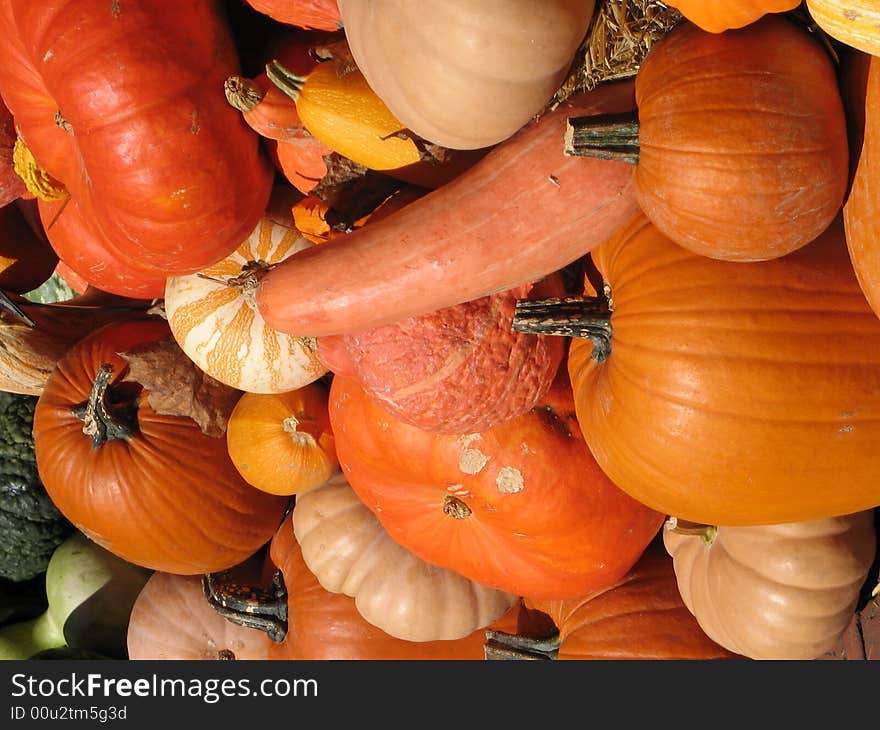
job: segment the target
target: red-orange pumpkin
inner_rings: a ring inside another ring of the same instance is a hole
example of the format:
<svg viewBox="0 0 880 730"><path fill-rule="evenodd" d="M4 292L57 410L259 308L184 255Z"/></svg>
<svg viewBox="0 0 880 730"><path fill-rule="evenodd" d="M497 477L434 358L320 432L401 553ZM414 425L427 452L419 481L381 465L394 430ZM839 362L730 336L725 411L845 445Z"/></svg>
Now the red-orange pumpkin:
<svg viewBox="0 0 880 730"><path fill-rule="evenodd" d="M14 117L20 136L41 167L64 186L106 246L120 256L172 273L192 273L226 256L253 229L269 197L272 169L260 150L257 138L217 90L240 66L231 32L218 2L146 0L135 3L82 0L38 4L27 0L3 0L0 9L0 93Z"/></svg>
<svg viewBox="0 0 880 730"><path fill-rule="evenodd" d="M137 382L125 381L130 365L122 356L139 346L171 339L167 323L158 317L111 324L94 332L69 349L48 380L35 408L33 435L38 472L51 499L72 523L105 549L130 562L157 570L179 574L197 574L225 569L244 560L272 537L283 514L286 499L255 490L240 477L229 457L225 438L207 435L192 418L181 415L161 415L148 403L149 392ZM105 364L112 369L103 395L95 384ZM84 411L77 408L84 404L92 406Z"/></svg>
<svg viewBox="0 0 880 730"><path fill-rule="evenodd" d="M336 0L247 0L248 4L256 10L280 22L308 29L334 31L341 28L342 23Z"/></svg>
<svg viewBox="0 0 880 730"><path fill-rule="evenodd" d="M378 518L392 538L428 563L452 569L476 582L514 594L548 598L569 598L613 584L634 564L661 525L665 517L622 493L600 470L587 449L575 417L570 386L563 372L545 397L528 413L490 430L462 435L444 435L421 430L397 420L380 407L350 378L337 375L332 382L329 407L339 462L353 490Z"/></svg>
<svg viewBox="0 0 880 730"><path fill-rule="evenodd" d="M0 208L0 289L20 294L24 294L38 287L51 276L58 262L58 256L45 240L37 235L28 223L18 205L14 201Z"/></svg>
<svg viewBox="0 0 880 730"><path fill-rule="evenodd" d="M0 98L0 206L4 206L27 193L24 183L19 175L15 172L13 160L13 152L16 136L13 116Z"/></svg>

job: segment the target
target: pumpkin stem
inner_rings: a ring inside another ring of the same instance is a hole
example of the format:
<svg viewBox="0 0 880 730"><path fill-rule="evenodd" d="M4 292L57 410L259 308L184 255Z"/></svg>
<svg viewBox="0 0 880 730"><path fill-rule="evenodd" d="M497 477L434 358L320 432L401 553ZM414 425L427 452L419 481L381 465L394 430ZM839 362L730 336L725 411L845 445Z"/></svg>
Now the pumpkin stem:
<svg viewBox="0 0 880 730"><path fill-rule="evenodd" d="M136 421L137 403L135 398L127 397L120 401L114 402L109 384L114 372L113 365L104 363L100 366L97 372L87 401L71 408L72 414L84 423L82 431L86 435L91 437L93 447L98 448L108 441L117 439L130 440L134 434Z"/></svg>
<svg viewBox="0 0 880 730"><path fill-rule="evenodd" d="M258 260L247 262L242 268L242 273L234 277L224 279L199 272L196 276L210 281L227 286L239 288L242 294L249 303L253 304L256 291L263 276L276 265Z"/></svg>
<svg viewBox="0 0 880 730"><path fill-rule="evenodd" d="M561 641L558 632L552 636L542 639L538 639L491 630L487 630L484 648L485 660L557 660Z"/></svg>
<svg viewBox="0 0 880 730"><path fill-rule="evenodd" d="M516 302L512 328L515 332L583 338L591 340L593 344L592 358L599 362L606 360L611 351L612 332L611 319L612 307L608 296L601 297L561 297L529 300L523 299Z"/></svg>
<svg viewBox="0 0 880 730"><path fill-rule="evenodd" d="M287 69L278 60L273 60L266 65L266 72L269 80L295 102L298 100L306 80L305 78L297 75Z"/></svg>
<svg viewBox="0 0 880 730"><path fill-rule="evenodd" d="M245 586L235 582L230 569L204 575L202 580L204 594L210 606L223 617L236 624L246 627L264 631L272 641L281 643L286 636L288 627L287 593L280 571L275 571L270 589L253 586Z"/></svg>
<svg viewBox="0 0 880 730"><path fill-rule="evenodd" d="M447 495L444 500L442 509L444 514L457 520L465 519L471 515L472 511L467 504L460 499L451 495Z"/></svg>
<svg viewBox="0 0 880 730"><path fill-rule="evenodd" d="M564 139L564 154L568 156L581 156L626 162L634 165L638 163L639 155L639 119L636 111L626 113L573 117L568 118Z"/></svg>
<svg viewBox="0 0 880 730"><path fill-rule="evenodd" d="M264 95L256 83L251 80L244 77L235 75L228 78L224 84L224 92L227 100L230 105L241 112L246 113L252 111L262 100Z"/></svg>
<svg viewBox="0 0 880 730"><path fill-rule="evenodd" d="M665 529L676 534L698 536L708 545L712 544L716 538L718 529L717 526L709 525L682 520L673 516L667 519L664 525Z"/></svg>

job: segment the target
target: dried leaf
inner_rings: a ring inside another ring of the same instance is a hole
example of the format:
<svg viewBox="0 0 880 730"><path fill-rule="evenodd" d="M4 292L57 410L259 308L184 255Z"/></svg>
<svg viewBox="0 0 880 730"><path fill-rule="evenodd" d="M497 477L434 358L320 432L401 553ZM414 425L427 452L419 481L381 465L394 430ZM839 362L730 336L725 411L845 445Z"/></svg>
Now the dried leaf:
<svg viewBox="0 0 880 730"><path fill-rule="evenodd" d="M138 382L147 392L147 399L151 408L159 414L185 417L189 417L197 423L204 434L217 438L224 437L229 417L242 392L216 380L199 369L182 350L172 336L159 341L145 344L119 354L129 364L129 370L123 380Z"/></svg>

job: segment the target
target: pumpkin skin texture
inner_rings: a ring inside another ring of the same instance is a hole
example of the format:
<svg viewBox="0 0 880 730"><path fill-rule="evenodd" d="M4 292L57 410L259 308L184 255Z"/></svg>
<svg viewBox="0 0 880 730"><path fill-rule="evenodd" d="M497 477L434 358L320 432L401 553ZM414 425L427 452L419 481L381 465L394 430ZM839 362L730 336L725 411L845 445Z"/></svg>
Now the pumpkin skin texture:
<svg viewBox="0 0 880 730"><path fill-rule="evenodd" d="M242 626L228 620L215 611L205 599L200 576L156 572L150 578L135 600L129 621L127 643L129 660L269 660L271 641L263 631Z"/></svg>
<svg viewBox="0 0 880 730"><path fill-rule="evenodd" d="M574 414L571 391L566 378L560 377L534 409L493 429L459 436L422 431L398 420L377 406L352 379L336 375L332 383L329 406L340 464L354 492L373 511L392 538L428 563L449 568L480 584L515 594L547 598L573 597L614 583L634 564L663 522L663 516L626 496L604 476L588 452Z"/></svg>
<svg viewBox="0 0 880 730"><path fill-rule="evenodd" d="M753 659L776 660L811 660L834 649L853 617L861 589L874 560L877 539L871 510L834 518L763 526L719 527L710 544L699 534L678 534L672 529L664 529L663 541L672 558L682 598L708 636L729 650Z"/></svg>
<svg viewBox="0 0 880 730"><path fill-rule="evenodd" d="M392 540L374 515L353 492L344 476L339 474L320 487L298 497L293 513L293 527L304 561L323 587L333 593L342 593L355 599L355 607L367 621L394 637L410 641L429 641L461 639L497 620L519 601L518 597L477 584L452 571L426 563Z"/></svg>
<svg viewBox="0 0 880 730"><path fill-rule="evenodd" d="M493 0L476 4L460 0L430 0L416 4L401 0L339 0L339 5L346 36L355 62L375 92L403 124L424 139L451 149L474 149L490 146L508 138L543 109L562 83L593 16L595 0L553 0L541 3L540 12L536 12L534 3L521 0Z"/></svg>
<svg viewBox="0 0 880 730"><path fill-rule="evenodd" d="M526 608L545 612L558 628L560 645L557 658L561 660L708 660L742 658L718 645L707 636L682 600L678 587L672 561L661 546L652 544L629 572L619 581L606 589L563 601L544 601L524 598Z"/></svg>
<svg viewBox="0 0 880 730"><path fill-rule="evenodd" d="M631 166L621 162L565 157L560 143L568 115L620 112L633 109L632 84L626 82L601 86L588 93L571 96L555 110L496 147L455 178L381 220L374 221L327 246L316 246L275 267L262 279L255 300L268 325L276 330L314 336L349 334L431 312L540 279L566 266L600 243L638 211Z"/></svg>
<svg viewBox="0 0 880 730"><path fill-rule="evenodd" d="M128 363L118 354L171 336L165 320L150 319L111 324L94 332L69 349L50 376L34 411L34 444L38 471L47 491L59 510L93 541L127 561L151 569L183 575L213 572L238 564L271 538L284 512L286 499L263 493L244 482L229 459L225 439L207 436L191 417L157 414L147 402L148 392L142 389L136 396L137 429L131 439L109 439L96 448L71 408L88 400L92 384L101 365L108 362L114 369L110 389L127 373Z"/></svg>
<svg viewBox="0 0 880 730"><path fill-rule="evenodd" d="M272 166L259 149L259 140L217 91L239 65L232 37L219 3L188 0L171 5L158 0L126 4L106 3L101 0L58 1L35 4L26 0L5 0L0 6L0 34L5 40L0 51L0 93L14 117L21 138L47 173L62 183L80 210L119 257L128 257L171 274L192 273L227 256L255 225L268 199L272 180ZM65 128L54 121L59 112Z"/></svg>
<svg viewBox="0 0 880 730"><path fill-rule="evenodd" d="M529 296L562 296L565 288L557 275L534 285L526 285L383 327L344 336L344 345L358 381L375 401L401 421L425 430L457 434L478 432L497 426L530 410L551 386L564 354L564 339L514 332L511 327L516 300Z"/></svg>
<svg viewBox="0 0 880 730"><path fill-rule="evenodd" d="M610 352L601 364L592 358L593 346L588 339L572 338L568 362L580 422L591 451L606 474L623 490L653 509L694 522L716 525L754 525L816 519L868 509L880 503L880 464L875 447L880 431L880 325L865 301L849 263L840 218L812 244L775 261L751 264L714 261L677 247L641 215L595 251L594 261L610 288L613 304Z"/></svg>
<svg viewBox="0 0 880 730"><path fill-rule="evenodd" d="M818 26L830 36L851 47L873 55L880 55L880 35L877 30L880 26L880 7L872 0L806 0L806 5L811 16Z"/></svg>
<svg viewBox="0 0 880 730"><path fill-rule="evenodd" d="M718 34L708 33L689 23L678 27L651 48L636 77L639 132L636 178L640 207L656 226L678 244L704 256L726 260L753 261L778 258L812 241L825 230L840 210L848 184L848 153L846 121L835 69L826 51L810 34L780 16L769 15L743 29Z"/></svg>
<svg viewBox="0 0 880 730"><path fill-rule="evenodd" d="M270 558L282 573L288 596L288 632L285 640L270 649L271 659L283 660L484 660L485 631L479 629L462 639L419 642L409 641L393 637L364 619L358 611L352 598L340 593L332 593L324 589L305 562L294 532L291 513L281 524L270 545ZM521 607L517 604L489 627L502 631L515 631Z"/></svg>
<svg viewBox="0 0 880 730"><path fill-rule="evenodd" d="M15 171L13 160L13 149L17 135L15 129L13 116L0 99L0 206L5 206L28 193L22 180Z"/></svg>
<svg viewBox="0 0 880 730"><path fill-rule="evenodd" d="M861 289L876 314L880 315L880 234L880 205L877 200L880 195L880 95L880 63L872 56L862 56L853 61L867 71L862 107L858 111L864 127L861 149L856 165L852 187L844 209L844 220L848 249Z"/></svg>
<svg viewBox="0 0 880 730"><path fill-rule="evenodd" d="M251 7L279 22L307 29L332 31L337 30L341 27L341 19L336 0L246 0Z"/></svg>
<svg viewBox="0 0 880 730"><path fill-rule="evenodd" d="M166 314L174 337L193 362L210 376L234 388L253 393L281 393L303 387L321 377L326 371L315 357L316 346L313 339L278 332L269 327L257 309L253 297L260 276L270 267L311 245L294 226L291 217L279 218L268 214L263 216L255 228L228 257L196 274L167 277L164 295Z"/></svg>
<svg viewBox="0 0 880 730"><path fill-rule="evenodd" d="M665 4L680 11L685 18L704 30L713 33L720 33L730 29L737 29L753 23L766 14L789 11L799 6L802 0L670 0Z"/></svg>
<svg viewBox="0 0 880 730"><path fill-rule="evenodd" d="M313 383L294 390L277 394L244 393L235 406L229 419L226 436L228 451L233 463L243 479L256 488L272 494L286 495L297 494L324 484L338 469L334 437L330 427L327 405L327 392L322 384Z"/></svg>

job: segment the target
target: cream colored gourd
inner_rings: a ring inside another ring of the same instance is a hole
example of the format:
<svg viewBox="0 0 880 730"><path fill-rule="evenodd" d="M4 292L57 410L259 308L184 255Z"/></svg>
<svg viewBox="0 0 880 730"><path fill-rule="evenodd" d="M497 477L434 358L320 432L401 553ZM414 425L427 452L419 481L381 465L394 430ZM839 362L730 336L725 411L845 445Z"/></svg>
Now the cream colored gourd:
<svg viewBox="0 0 880 730"><path fill-rule="evenodd" d="M877 539L871 510L840 517L802 522L760 526L728 527L685 526L673 519L668 521L662 535L667 552L672 556L681 597L706 634L724 648L752 659L773 660L811 660L833 649L853 617L859 594L874 559Z"/></svg>
<svg viewBox="0 0 880 730"><path fill-rule="evenodd" d="M487 626L508 611L518 601L517 597L476 583L450 570L428 564L392 540L371 511L358 498L340 473L323 485L297 496L292 519L294 532L306 564L325 590L353 597L358 611L365 620L396 638L417 642L459 639Z"/></svg>
<svg viewBox="0 0 880 730"><path fill-rule="evenodd" d="M165 310L172 333L183 351L200 369L220 382L246 392L259 393L282 393L302 387L320 378L327 371L316 358L315 339L280 333L268 326L254 304L254 293L261 276L271 266L312 245L294 227L292 219L266 214L248 237L229 257L196 274L168 277L165 293Z"/></svg>
<svg viewBox="0 0 880 730"><path fill-rule="evenodd" d="M478 4L469 0L338 0L346 36L355 62L372 88L402 124L427 141L452 149L475 149L491 146L509 137L542 110L562 84L595 11L595 0L482 0Z"/></svg>
<svg viewBox="0 0 880 730"><path fill-rule="evenodd" d="M880 55L880 4L875 0L807 0L806 5L812 18L821 30L833 38L851 47L873 55Z"/></svg>

